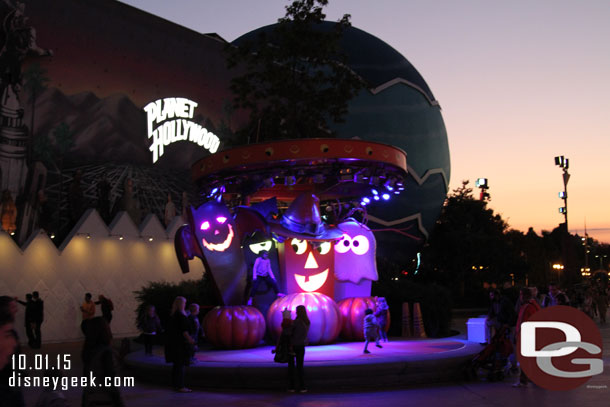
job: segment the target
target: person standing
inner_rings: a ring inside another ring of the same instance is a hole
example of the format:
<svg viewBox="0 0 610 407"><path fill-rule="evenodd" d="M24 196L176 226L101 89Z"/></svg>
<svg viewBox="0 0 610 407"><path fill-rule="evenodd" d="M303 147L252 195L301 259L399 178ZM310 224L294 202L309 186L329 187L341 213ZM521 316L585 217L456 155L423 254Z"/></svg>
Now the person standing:
<svg viewBox="0 0 610 407"><path fill-rule="evenodd" d="M608 305L608 298L607 291L602 283L599 283L594 289L594 295L593 297L596 308L599 314L600 323L605 324L606 322L606 316Z"/></svg>
<svg viewBox="0 0 610 407"><path fill-rule="evenodd" d="M563 293L559 288L557 283L551 282L548 287L548 295L544 298L543 302L542 307L545 308L552 306L559 305L557 297L558 295ZM569 299L566 294L566 299L569 304Z"/></svg>
<svg viewBox="0 0 610 407"><path fill-rule="evenodd" d="M376 301L375 312L374 314L379 326L380 339L385 341L383 342L388 342L387 334L386 331L386 327L388 319L388 315L389 307L385 297L378 297Z"/></svg>
<svg viewBox="0 0 610 407"><path fill-rule="evenodd" d="M103 317L95 317L87 319L85 338L81 354L83 365L83 376L88 377L104 378L114 378L116 375L113 352L111 346L112 336L109 325ZM123 407L124 405L118 388L114 386L102 386L98 385L97 387L89 386L83 388L82 399L82 406L105 405L116 407Z"/></svg>
<svg viewBox="0 0 610 407"><path fill-rule="evenodd" d="M365 310L364 324L363 329L364 329L365 345L363 353L370 354L367 348L370 341L375 341L377 348L382 348L379 342L379 335L380 327L371 308Z"/></svg>
<svg viewBox="0 0 610 407"><path fill-rule="evenodd" d="M160 320L156 313L154 305L148 305L146 309L145 313L138 323L138 327L142 332L144 341L145 349L145 355L151 356L152 354L153 341L156 335L162 331Z"/></svg>
<svg viewBox="0 0 610 407"><path fill-rule="evenodd" d="M94 304L101 305L101 309L102 315L106 320L109 325L112 319L112 312L114 309L112 301L108 298L103 295L100 294L97 301Z"/></svg>
<svg viewBox="0 0 610 407"><path fill-rule="evenodd" d="M168 193L167 198L167 202L165 206L164 215L164 223L167 228L176 216L176 207L172 200L171 193Z"/></svg>
<svg viewBox="0 0 610 407"><path fill-rule="evenodd" d="M279 289L274 275L272 270L268 252L263 250L255 261L253 268L253 282L249 300L248 301L248 305L252 305L252 298L256 294L259 284L263 279L273 290L277 296L279 293Z"/></svg>
<svg viewBox="0 0 610 407"><path fill-rule="evenodd" d="M91 293L85 293L85 302L81 305L80 309L82 313L81 329L85 335L85 328L89 320L95 316L95 304L92 300L92 297Z"/></svg>
<svg viewBox="0 0 610 407"><path fill-rule="evenodd" d="M304 364L305 346L309 343L307 339L310 325L310 323L305 306L299 305L296 309L296 317L293 323L292 335L291 339L293 354L288 355L289 392L295 392L295 360L296 362L296 376L298 384L298 388L299 392L303 393L307 392L304 382Z"/></svg>
<svg viewBox="0 0 610 407"><path fill-rule="evenodd" d="M185 386L185 366L189 366L194 342L189 333L189 323L185 311L186 299L180 296L175 298L171 309L170 318L166 348L166 362L173 363L172 372L172 385L177 392L184 393L189 393L193 391Z"/></svg>
<svg viewBox="0 0 610 407"><path fill-rule="evenodd" d="M41 349L41 326L44 320L44 302L40 297L38 291L34 291L32 294L33 309L32 310L32 319L34 331L34 349Z"/></svg>
<svg viewBox="0 0 610 407"><path fill-rule="evenodd" d="M193 350L196 351L198 342L202 335L202 327L199 318L200 308L198 304L192 303L189 307L190 314L187 316L189 323L189 334L194 342L194 346Z"/></svg>
<svg viewBox="0 0 610 407"><path fill-rule="evenodd" d="M33 318L33 310L34 306L33 301L33 295L29 292L26 296L26 302L16 299L18 303L25 306L25 318L24 322L26 335L28 339L28 346L31 348L35 348L35 343L34 328L35 326Z"/></svg>
<svg viewBox="0 0 610 407"><path fill-rule="evenodd" d="M511 303L509 299L501 295L500 290L492 290L489 294L491 302L487 318L486 319L486 328L485 332L486 336L486 342L491 344L492 334L492 330L496 333L500 331L504 326L509 327L514 325L515 319L514 304Z"/></svg>
<svg viewBox="0 0 610 407"><path fill-rule="evenodd" d="M535 313L541 309L540 305L538 304L536 300L532 298L532 294L529 288L523 287L520 291L520 298L522 305L519 311L516 327L516 333L515 338L519 338L521 326L522 323L528 321L532 316ZM529 379L521 368L520 379L512 387L523 387L527 386Z"/></svg>

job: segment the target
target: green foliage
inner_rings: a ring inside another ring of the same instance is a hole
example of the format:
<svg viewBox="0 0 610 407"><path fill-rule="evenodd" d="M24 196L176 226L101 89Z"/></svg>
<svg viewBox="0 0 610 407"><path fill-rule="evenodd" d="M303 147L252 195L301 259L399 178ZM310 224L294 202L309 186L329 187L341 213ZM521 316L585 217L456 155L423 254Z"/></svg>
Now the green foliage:
<svg viewBox="0 0 610 407"><path fill-rule="evenodd" d="M139 303L136 312L136 318L139 318L145 312L147 305L154 305L156 309L157 314L161 320L163 325L168 321L172 305L175 298L179 296L184 296L187 300L187 307L192 303L196 303L202 306L213 306L218 305L213 289L213 284L205 275L201 280L187 280L179 283L157 282L150 282L140 290L134 292Z"/></svg>
<svg viewBox="0 0 610 407"><path fill-rule="evenodd" d="M322 8L327 5L328 0L298 0L286 7L286 16L280 19L270 34L262 32L256 41L245 42L237 48L232 46L227 47L227 60L229 68L238 67L245 69L245 73L232 79L231 88L235 96L234 107L250 110L250 122L240 133L248 143L254 134L253 141L274 139L319 137L332 135L328 125L329 121L340 122L347 113L349 100L363 87L362 80L347 65L345 54L339 50L339 41L344 30L351 25L347 13L329 32L318 29L325 17Z"/></svg>

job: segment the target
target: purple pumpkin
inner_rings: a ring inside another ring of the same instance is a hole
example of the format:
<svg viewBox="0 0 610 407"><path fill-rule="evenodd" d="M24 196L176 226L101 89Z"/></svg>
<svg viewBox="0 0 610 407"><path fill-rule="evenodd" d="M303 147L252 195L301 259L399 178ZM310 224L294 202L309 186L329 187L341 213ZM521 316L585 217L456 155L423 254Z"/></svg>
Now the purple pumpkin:
<svg viewBox="0 0 610 407"><path fill-rule="evenodd" d="M314 292L301 292L292 294L279 298L272 303L267 314L267 322L270 332L276 338L281 334L282 310L287 309L292 310L292 319L296 318L296 307L303 304L307 310L308 317L311 323L308 335L308 341L310 345L333 343L340 333L342 322L341 315L338 307L332 298L320 293Z"/></svg>
<svg viewBox="0 0 610 407"><path fill-rule="evenodd" d="M250 306L217 306L208 312L205 317L203 323L203 328L207 339L216 347L226 349L238 349L251 348L257 346L261 341L264 335L266 327L264 316L258 309Z"/></svg>

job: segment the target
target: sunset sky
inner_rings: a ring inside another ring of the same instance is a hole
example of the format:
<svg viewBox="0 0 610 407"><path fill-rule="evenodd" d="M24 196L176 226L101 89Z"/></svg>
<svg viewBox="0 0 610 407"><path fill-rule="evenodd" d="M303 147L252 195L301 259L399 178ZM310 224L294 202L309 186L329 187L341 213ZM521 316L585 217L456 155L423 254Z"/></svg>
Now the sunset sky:
<svg viewBox="0 0 610 407"><path fill-rule="evenodd" d="M515 0L508 2L481 0L394 1L386 0L332 0L326 10L327 20L338 20L344 12L352 15L352 25L382 39L403 54L422 74L441 106L449 138L452 171L450 189L458 187L462 181L485 177L489 179L491 199L490 207L502 215L512 228L526 231L530 225L537 231L554 229L564 218L557 210L562 204L557 193L564 188L560 168L554 165L554 156L563 155L569 158L571 178L568 185L569 224L571 233L583 234L585 222L590 236L610 244L610 181L608 166L610 151L610 55L608 43L610 36L610 0ZM176 2L161 0L124 0L123 2L202 33L216 33L230 41L249 31L274 22L284 14L284 7L288 2L280 0L183 0Z"/></svg>

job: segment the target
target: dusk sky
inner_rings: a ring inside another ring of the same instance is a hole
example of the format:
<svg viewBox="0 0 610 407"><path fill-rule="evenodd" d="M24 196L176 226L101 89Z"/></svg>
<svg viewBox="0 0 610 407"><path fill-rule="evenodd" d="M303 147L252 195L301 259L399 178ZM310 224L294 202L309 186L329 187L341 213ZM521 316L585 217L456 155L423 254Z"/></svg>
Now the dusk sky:
<svg viewBox="0 0 610 407"><path fill-rule="evenodd" d="M450 189L458 187L462 180L470 180L473 187L477 177L489 178L491 199L490 206L506 220L512 228L524 231L531 225L538 232L555 228L564 218L557 210L563 204L557 193L564 188L560 168L555 166L553 158L560 154L569 158L571 178L568 185L569 224L571 233L583 234L585 219L589 235L603 242L610 243L610 180L608 166L610 151L610 54L608 44L610 37L610 0L515 0L508 2L481 0L394 1L384 0L331 0L326 10L327 20L336 21L345 13L351 14L352 25L380 38L404 55L421 73L441 106L448 134L452 169ZM284 14L285 0L181 0L175 3L164 0L124 0L123 2L202 33L216 33L228 41L261 26L273 23Z"/></svg>

